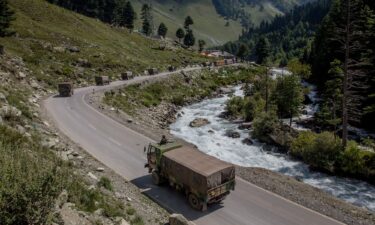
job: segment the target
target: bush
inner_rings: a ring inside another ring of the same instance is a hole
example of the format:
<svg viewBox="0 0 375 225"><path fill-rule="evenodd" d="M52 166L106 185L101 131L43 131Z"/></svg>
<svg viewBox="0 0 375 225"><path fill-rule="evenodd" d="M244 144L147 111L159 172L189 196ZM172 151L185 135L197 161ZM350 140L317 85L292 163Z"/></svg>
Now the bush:
<svg viewBox="0 0 375 225"><path fill-rule="evenodd" d="M269 143L270 142L269 138L269 134L272 134L275 130L275 128L278 124L277 118L275 112L272 111L267 113L262 112L258 117L256 117L253 123L253 127L254 129L252 134L254 138L256 138L260 140L261 141Z"/></svg>
<svg viewBox="0 0 375 225"><path fill-rule="evenodd" d="M102 187L110 191L114 190L113 189L111 182L109 178L103 176L103 178L102 176L97 184L100 187Z"/></svg>
<svg viewBox="0 0 375 225"><path fill-rule="evenodd" d="M341 144L341 140L332 133L328 132L324 132L319 134L314 133L310 131L306 131L300 133L296 139L292 141L290 153L295 156L301 158L307 163L316 168L322 169L331 172L335 172L336 167L342 151Z"/></svg>
<svg viewBox="0 0 375 225"><path fill-rule="evenodd" d="M261 97L259 94L254 95L254 96L246 98L245 104L244 107L244 119L247 121L251 121L255 119L258 115L262 113L265 107L265 102Z"/></svg>
<svg viewBox="0 0 375 225"><path fill-rule="evenodd" d="M354 141L348 143L348 146L342 154L340 162L340 170L344 173L353 176L371 180L374 180L375 176L375 152L363 150L359 148L359 146Z"/></svg>
<svg viewBox="0 0 375 225"><path fill-rule="evenodd" d="M244 98L236 96L227 101L226 106L226 113L230 116L235 117L239 117L243 115L244 114L244 110L245 102Z"/></svg>

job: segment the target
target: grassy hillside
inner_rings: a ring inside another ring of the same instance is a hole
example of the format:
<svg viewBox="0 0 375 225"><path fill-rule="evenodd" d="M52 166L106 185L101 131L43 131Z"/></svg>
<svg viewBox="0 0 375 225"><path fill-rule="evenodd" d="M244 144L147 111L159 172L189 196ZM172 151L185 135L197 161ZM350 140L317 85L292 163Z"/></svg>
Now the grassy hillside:
<svg viewBox="0 0 375 225"><path fill-rule="evenodd" d="M184 19L189 15L193 18L194 22L193 29L198 39L205 39L208 45L217 45L222 44L229 40L236 40L241 32L242 28L240 23L229 19L229 26L226 26L227 21L217 13L211 0L194 0L190 1L160 0L153 0L151 2L154 9L154 13L155 25L159 25L160 22L164 22L169 29L168 34L169 37L175 37L175 33L178 28L183 26ZM150 2L146 0L131 0L137 12L140 12L140 9L143 3Z"/></svg>
<svg viewBox="0 0 375 225"><path fill-rule="evenodd" d="M8 53L22 57L27 66L32 70L32 74L39 80L51 85L62 80L71 79L81 83L92 81L94 76L98 74L116 76L123 71L130 70L140 72L149 67L165 68L167 64L180 65L184 63L190 63L204 60L195 53L172 46L166 50L159 50L160 43L143 37L135 33L131 34L125 30L114 28L97 20L80 15L40 0L11 0L10 5L16 14L16 19L13 23L12 29L17 33L12 37L0 38L1 44L5 46Z"/></svg>

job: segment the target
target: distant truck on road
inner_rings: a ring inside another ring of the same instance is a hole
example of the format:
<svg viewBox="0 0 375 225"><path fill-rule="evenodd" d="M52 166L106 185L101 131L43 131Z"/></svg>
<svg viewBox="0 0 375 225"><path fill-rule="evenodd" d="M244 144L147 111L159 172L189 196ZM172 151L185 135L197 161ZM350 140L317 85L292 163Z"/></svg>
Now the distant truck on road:
<svg viewBox="0 0 375 225"><path fill-rule="evenodd" d="M58 86L59 96L62 97L71 97L74 93L73 84L70 82L62 82L64 83L59 83Z"/></svg>
<svg viewBox="0 0 375 225"><path fill-rule="evenodd" d="M95 79L96 85L100 86L107 85L110 83L110 80L108 76L96 76Z"/></svg>
<svg viewBox="0 0 375 225"><path fill-rule="evenodd" d="M152 68L148 69L149 76L150 75L154 75L158 74L158 69L156 68Z"/></svg>
<svg viewBox="0 0 375 225"><path fill-rule="evenodd" d="M149 172L152 173L152 179L154 184L159 185L167 183L174 188L185 193L192 208L198 210L207 211L207 204L217 203L223 200L235 187L235 168L232 164L224 162L190 147L181 145L177 143L169 143L165 144L151 144L144 149L147 154L147 164L144 166L149 168Z"/></svg>
<svg viewBox="0 0 375 225"><path fill-rule="evenodd" d="M130 71L128 71L121 74L122 81L123 80L129 80L134 78L134 76L132 72Z"/></svg>

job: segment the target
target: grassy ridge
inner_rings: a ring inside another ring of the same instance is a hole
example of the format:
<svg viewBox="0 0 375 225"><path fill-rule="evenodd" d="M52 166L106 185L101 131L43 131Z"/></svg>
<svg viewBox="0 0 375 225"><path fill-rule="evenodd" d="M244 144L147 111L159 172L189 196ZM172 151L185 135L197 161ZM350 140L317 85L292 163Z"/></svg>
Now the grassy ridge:
<svg viewBox="0 0 375 225"><path fill-rule="evenodd" d="M73 79L79 82L92 81L93 76L97 74L116 76L127 69L140 72L150 67L157 67L163 70L168 64L181 65L184 61L188 62L203 61L196 53L180 49L159 50L160 43L143 37L136 33L130 34L127 30L114 28L97 20L80 15L40 0L11 0L10 5L16 13L16 19L13 23L12 29L18 33L14 37L0 38L2 44L10 54L22 57L28 67L32 70L32 74L39 80L51 84L67 79Z"/></svg>

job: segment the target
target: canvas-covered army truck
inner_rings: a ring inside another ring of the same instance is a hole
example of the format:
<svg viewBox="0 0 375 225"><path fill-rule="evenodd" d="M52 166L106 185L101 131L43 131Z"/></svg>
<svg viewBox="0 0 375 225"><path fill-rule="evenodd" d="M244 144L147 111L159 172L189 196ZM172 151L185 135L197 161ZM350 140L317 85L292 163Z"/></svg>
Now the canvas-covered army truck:
<svg viewBox="0 0 375 225"><path fill-rule="evenodd" d="M150 75L154 75L158 74L158 69L156 68L152 68L148 69L149 76Z"/></svg>
<svg viewBox="0 0 375 225"><path fill-rule="evenodd" d="M147 164L144 166L149 168L149 172L152 173L152 180L157 185L168 182L170 186L185 193L189 203L194 209L205 211L208 204L216 203L221 201L235 188L235 167L231 164L225 162L201 152L189 146L183 146L176 143L168 143L163 145L155 144L150 144L145 150L147 153Z"/></svg>
<svg viewBox="0 0 375 225"><path fill-rule="evenodd" d="M171 72L176 71L176 67L171 65L168 66L168 71Z"/></svg>
<svg viewBox="0 0 375 225"><path fill-rule="evenodd" d="M110 80L108 76L96 76L95 79L96 85L100 86L104 85L108 85L110 82Z"/></svg>
<svg viewBox="0 0 375 225"><path fill-rule="evenodd" d="M130 71L128 71L121 74L122 81L123 80L130 80L134 78L134 76L132 72Z"/></svg>
<svg viewBox="0 0 375 225"><path fill-rule="evenodd" d="M59 96L62 97L70 97L74 94L73 85L71 82L62 82L64 83L59 83L58 86Z"/></svg>

